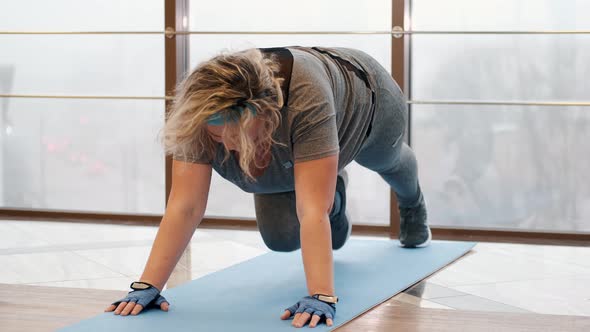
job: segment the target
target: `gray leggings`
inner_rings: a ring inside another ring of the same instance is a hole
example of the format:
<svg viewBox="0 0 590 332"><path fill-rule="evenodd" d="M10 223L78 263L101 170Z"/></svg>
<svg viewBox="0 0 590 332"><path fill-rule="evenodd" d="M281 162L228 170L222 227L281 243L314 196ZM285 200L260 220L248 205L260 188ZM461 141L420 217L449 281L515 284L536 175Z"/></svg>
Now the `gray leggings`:
<svg viewBox="0 0 590 332"><path fill-rule="evenodd" d="M403 140L407 121L407 105L403 94L389 73L376 60L359 52L358 57L362 57L364 67L375 77L374 88L376 95L376 107L371 131L358 154L354 159L358 164L378 173L390 186L394 191L398 198L399 205L403 207L414 206L419 199L421 193L418 180L416 159L414 153ZM286 192L273 194L254 194L255 209L258 228L267 247L274 251L292 251L300 248L299 223L296 213L295 192ZM331 215L332 236L333 248L338 249L344 244L346 233L336 231L344 225L338 225L346 218L335 218Z"/></svg>

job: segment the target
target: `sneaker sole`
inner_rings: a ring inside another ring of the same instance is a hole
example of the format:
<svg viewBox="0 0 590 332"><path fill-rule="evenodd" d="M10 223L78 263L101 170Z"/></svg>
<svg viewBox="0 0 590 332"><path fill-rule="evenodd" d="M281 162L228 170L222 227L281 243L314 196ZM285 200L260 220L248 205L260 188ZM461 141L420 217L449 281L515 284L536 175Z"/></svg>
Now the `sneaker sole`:
<svg viewBox="0 0 590 332"><path fill-rule="evenodd" d="M350 237L353 225L349 215L347 211L345 211L345 215L347 219L348 223L349 226L345 243L347 242Z"/></svg>
<svg viewBox="0 0 590 332"><path fill-rule="evenodd" d="M432 236L430 228L428 228L428 237L426 241L418 245L405 245L400 242L399 246L405 248L418 248L427 247L430 243L432 239Z"/></svg>

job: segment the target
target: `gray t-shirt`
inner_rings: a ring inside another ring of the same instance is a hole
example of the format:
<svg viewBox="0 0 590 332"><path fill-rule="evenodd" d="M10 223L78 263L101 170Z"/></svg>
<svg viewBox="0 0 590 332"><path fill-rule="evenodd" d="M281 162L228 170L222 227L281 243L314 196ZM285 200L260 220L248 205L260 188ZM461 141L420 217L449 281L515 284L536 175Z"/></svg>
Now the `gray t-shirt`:
<svg viewBox="0 0 590 332"><path fill-rule="evenodd" d="M342 169L353 160L360 150L365 138L371 117L371 92L363 80L329 56L308 47L285 47L293 54L293 64L287 105L282 108L282 122L274 134L274 138L287 146L274 145L271 149L272 160L262 175L256 178L256 182L248 181L233 153L223 165L224 151L222 144L218 145L214 160L189 159L174 155L174 159L202 163L211 163L216 172L245 191L253 193L270 193L294 191L293 167L295 162L318 159L340 153L338 169ZM361 51L347 48L322 48L321 49L351 62L356 66L362 68L362 58L370 56ZM368 77L372 85L372 76Z"/></svg>

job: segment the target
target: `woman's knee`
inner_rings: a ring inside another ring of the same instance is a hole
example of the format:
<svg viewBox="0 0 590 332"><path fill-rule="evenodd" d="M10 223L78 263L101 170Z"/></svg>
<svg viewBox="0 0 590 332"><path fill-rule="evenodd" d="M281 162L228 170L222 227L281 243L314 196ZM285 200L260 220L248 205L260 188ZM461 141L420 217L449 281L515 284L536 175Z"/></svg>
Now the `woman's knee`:
<svg viewBox="0 0 590 332"><path fill-rule="evenodd" d="M266 246L271 250L277 252L291 252L300 249L300 242L298 238L296 239L293 237L288 237L286 238L269 236L265 237L263 235L263 240Z"/></svg>
<svg viewBox="0 0 590 332"><path fill-rule="evenodd" d="M299 230L299 221L296 215L295 192L289 192L287 193L265 194L255 194L254 199L255 203L256 219L259 230L265 244L271 251L288 252L296 250L300 248Z"/></svg>
<svg viewBox="0 0 590 332"><path fill-rule="evenodd" d="M262 238L265 244L270 250L280 252L289 252L294 251L300 248L299 225L298 220L295 220L296 223L292 222L280 222L276 219L272 220L265 219L261 216L257 216L257 224ZM284 218L289 219L286 215Z"/></svg>

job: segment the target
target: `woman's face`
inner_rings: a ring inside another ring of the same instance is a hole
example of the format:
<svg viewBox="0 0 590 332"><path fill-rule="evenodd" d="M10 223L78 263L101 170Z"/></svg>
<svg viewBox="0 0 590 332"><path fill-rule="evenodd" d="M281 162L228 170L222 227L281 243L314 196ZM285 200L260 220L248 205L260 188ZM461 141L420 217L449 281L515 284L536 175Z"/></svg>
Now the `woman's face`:
<svg viewBox="0 0 590 332"><path fill-rule="evenodd" d="M238 126L230 124L226 124L218 126L212 125L207 125L207 130L210 136L213 140L226 146L228 150L240 152L239 147L236 143L237 139L237 131L240 130ZM262 121L254 118L253 124L248 131L248 135L251 139L255 139L259 131L260 126L262 125ZM223 134L224 130L226 131L225 134L226 137L224 139Z"/></svg>

